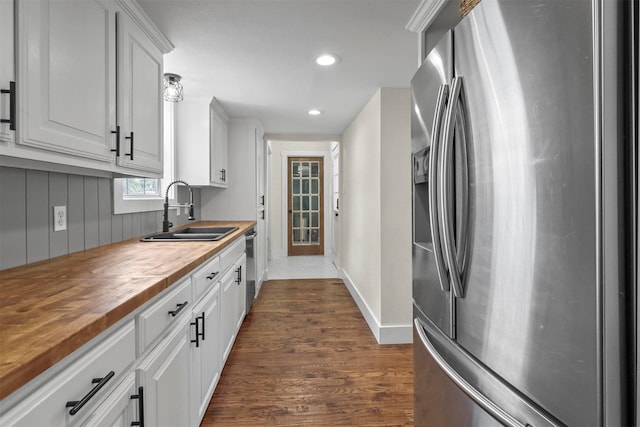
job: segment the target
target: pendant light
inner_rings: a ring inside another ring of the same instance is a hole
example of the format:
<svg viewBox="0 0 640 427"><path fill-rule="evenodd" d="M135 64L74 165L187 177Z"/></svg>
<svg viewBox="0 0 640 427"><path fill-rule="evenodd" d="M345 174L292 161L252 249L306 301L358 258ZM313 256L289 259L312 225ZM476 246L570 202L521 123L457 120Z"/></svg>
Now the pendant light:
<svg viewBox="0 0 640 427"><path fill-rule="evenodd" d="M183 87L180 82L181 76L176 74L170 73L165 73L163 77L164 83L164 100L171 102L178 102L183 100Z"/></svg>

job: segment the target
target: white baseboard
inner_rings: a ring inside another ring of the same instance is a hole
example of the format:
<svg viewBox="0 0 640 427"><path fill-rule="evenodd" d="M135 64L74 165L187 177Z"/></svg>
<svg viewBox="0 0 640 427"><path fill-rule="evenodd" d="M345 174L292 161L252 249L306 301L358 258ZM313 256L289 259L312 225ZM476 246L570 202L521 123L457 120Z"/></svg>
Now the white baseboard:
<svg viewBox="0 0 640 427"><path fill-rule="evenodd" d="M402 325L382 326L355 286L352 280L344 270L340 268L340 273L345 284L375 338L379 344L409 344L413 342L413 328L411 324L407 325Z"/></svg>

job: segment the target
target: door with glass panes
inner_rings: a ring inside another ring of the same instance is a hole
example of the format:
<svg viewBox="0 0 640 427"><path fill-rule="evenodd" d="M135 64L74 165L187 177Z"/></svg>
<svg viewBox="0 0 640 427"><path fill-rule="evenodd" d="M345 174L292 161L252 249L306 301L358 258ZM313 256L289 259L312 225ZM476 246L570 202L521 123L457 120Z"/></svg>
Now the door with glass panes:
<svg viewBox="0 0 640 427"><path fill-rule="evenodd" d="M323 157L289 157L288 163L288 255L324 255L323 178Z"/></svg>

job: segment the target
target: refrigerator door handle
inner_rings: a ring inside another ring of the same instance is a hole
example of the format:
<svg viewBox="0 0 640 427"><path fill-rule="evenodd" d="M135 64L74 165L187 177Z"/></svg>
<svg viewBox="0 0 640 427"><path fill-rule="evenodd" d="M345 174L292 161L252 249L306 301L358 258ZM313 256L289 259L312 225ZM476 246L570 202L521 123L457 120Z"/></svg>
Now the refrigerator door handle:
<svg viewBox="0 0 640 427"><path fill-rule="evenodd" d="M466 393L485 410L502 423L510 427L528 427L513 417L476 389L470 384L450 366L447 362L439 353L428 337L419 319L415 317L414 324L417 333L423 345L438 365L452 381Z"/></svg>
<svg viewBox="0 0 640 427"><path fill-rule="evenodd" d="M462 161L464 166L461 171L462 175L461 192L462 217L460 227L459 240L457 250L454 235L453 217L455 213L451 208L454 196L454 189L451 182L451 167L453 163L453 138L456 119L460 118L466 114L465 107L459 107L462 103L461 98L463 82L461 77L453 78L450 99L445 115L445 121L439 169L439 193L441 194L439 218L443 236L443 244L446 261L449 271L454 294L458 298L464 298L464 289L462 283L462 276L466 260L468 209L468 180L465 137L467 132L462 132L459 139L463 157Z"/></svg>
<svg viewBox="0 0 640 427"><path fill-rule="evenodd" d="M438 218L438 202L437 169L440 150L440 141L443 113L444 113L449 93L449 89L448 85L444 84L439 88L433 122L430 154L429 161L429 189L428 203L431 233L436 264L436 268L442 290L447 293L450 289L441 242L441 236Z"/></svg>

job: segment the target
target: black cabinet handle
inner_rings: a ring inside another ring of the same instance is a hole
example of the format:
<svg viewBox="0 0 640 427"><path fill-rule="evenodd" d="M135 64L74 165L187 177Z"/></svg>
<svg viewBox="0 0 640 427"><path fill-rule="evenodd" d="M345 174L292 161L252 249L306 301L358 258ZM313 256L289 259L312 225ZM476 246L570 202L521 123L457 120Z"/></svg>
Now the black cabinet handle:
<svg viewBox="0 0 640 427"><path fill-rule="evenodd" d="M199 346L200 339L205 340L205 331L204 333L205 325L205 312L202 312L201 316L196 317L195 321L190 323L193 326L195 326L195 340L192 339L191 342L196 344L196 347L200 347ZM200 319L202 322L202 329L200 329L200 323Z"/></svg>
<svg viewBox="0 0 640 427"><path fill-rule="evenodd" d="M200 319L201 319L202 323L201 335L200 336L204 342L205 338L205 312L202 312L201 316L200 316L195 320Z"/></svg>
<svg viewBox="0 0 640 427"><path fill-rule="evenodd" d="M172 316L172 317L176 317L180 312L181 311L187 306L188 302L186 300L184 303L180 304L176 304L176 310L168 311L168 314Z"/></svg>
<svg viewBox="0 0 640 427"><path fill-rule="evenodd" d="M120 127L118 124L115 131L111 131L111 133L116 135L116 147L115 149L111 149L111 152L115 152L116 153L116 157L120 157Z"/></svg>
<svg viewBox="0 0 640 427"><path fill-rule="evenodd" d="M195 343L197 348L198 346L199 348L199 339L200 335L199 330L199 317L197 317L194 322L190 322L191 327L192 326L195 326L195 340L193 339L190 340L191 343Z"/></svg>
<svg viewBox="0 0 640 427"><path fill-rule="evenodd" d="M263 209L261 212L261 218L259 219L265 219L265 213Z"/></svg>
<svg viewBox="0 0 640 427"><path fill-rule="evenodd" d="M89 391L81 400L77 401L68 401L65 406L72 409L69 412L70 415L74 415L96 394L101 388L105 386L108 381L115 375L114 371L110 371L105 377L101 378L93 378L92 383L97 385Z"/></svg>
<svg viewBox="0 0 640 427"><path fill-rule="evenodd" d="M131 152L129 153L125 153L125 156L130 156L130 158L133 162L134 158L134 133L132 130L130 133L130 136L126 136L125 139L130 139L131 143L130 146Z"/></svg>
<svg viewBox="0 0 640 427"><path fill-rule="evenodd" d="M263 194L261 197L261 205L264 206L265 204L265 197Z"/></svg>
<svg viewBox="0 0 640 427"><path fill-rule="evenodd" d="M130 396L130 399L138 399L138 403L139 421L135 421L131 422L131 426L137 426L144 427L144 400L143 387L139 387L138 390L138 394Z"/></svg>
<svg viewBox="0 0 640 427"><path fill-rule="evenodd" d="M16 129L16 81L10 81L10 89L0 89L0 93L5 94L9 94L9 102L10 104L9 111L10 119L0 119L0 123L9 123L9 129L15 131Z"/></svg>
<svg viewBox="0 0 640 427"><path fill-rule="evenodd" d="M206 277L209 280L213 280L219 273L217 270L216 272L212 272L211 274Z"/></svg>
<svg viewBox="0 0 640 427"><path fill-rule="evenodd" d="M239 266L236 270L237 274L238 274L236 282L239 286L242 281L242 266Z"/></svg>

